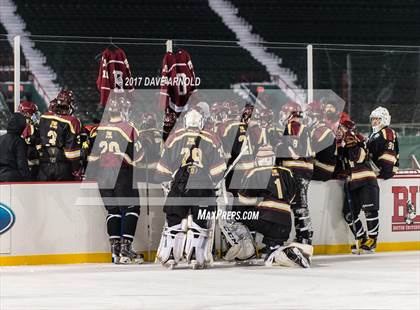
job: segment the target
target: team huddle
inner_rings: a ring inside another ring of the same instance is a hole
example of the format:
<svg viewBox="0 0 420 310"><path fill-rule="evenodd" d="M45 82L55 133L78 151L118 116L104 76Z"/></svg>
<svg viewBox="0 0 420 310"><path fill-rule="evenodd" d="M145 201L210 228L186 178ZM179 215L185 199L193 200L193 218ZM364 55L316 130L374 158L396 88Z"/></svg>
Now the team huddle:
<svg viewBox="0 0 420 310"><path fill-rule="evenodd" d="M379 229L379 190L377 178L389 179L398 170L398 141L395 131L390 128L390 115L385 108L379 107L370 114L372 133L367 139L357 132L355 123L344 113L337 112L337 107L326 99L310 103L304 108L296 102L288 102L275 110L248 103L242 107L233 102L214 103L210 108L204 101L189 105L183 112L177 112L167 108L161 129L155 113L143 113L140 124L133 124L124 117L124 97L113 96L109 99L100 125L82 127L79 120L73 115L74 101L72 91L61 91L51 103L48 112L36 119L37 108L24 102L18 110L28 120L23 135L27 143L28 179L46 181L81 180L86 178L96 180L107 212L106 224L114 263L143 263L143 257L131 248L140 212L139 193L136 183L142 181L161 183L166 197L164 208L166 220L156 258L162 265L172 268L182 261L186 261L192 268L206 268L212 264L215 225L219 226L228 246L223 256L226 261L246 261L257 258L269 265L309 267L311 263L313 234L308 196L308 187L311 180L343 179L345 197L342 214L356 240L350 251L354 253L370 253L375 251ZM198 215L204 210L258 211L258 219L249 220L203 219ZM365 214L367 231L365 231L359 216L362 209ZM293 242L287 243L291 235L293 219L295 232ZM262 241L256 242L256 232L263 236Z"/></svg>

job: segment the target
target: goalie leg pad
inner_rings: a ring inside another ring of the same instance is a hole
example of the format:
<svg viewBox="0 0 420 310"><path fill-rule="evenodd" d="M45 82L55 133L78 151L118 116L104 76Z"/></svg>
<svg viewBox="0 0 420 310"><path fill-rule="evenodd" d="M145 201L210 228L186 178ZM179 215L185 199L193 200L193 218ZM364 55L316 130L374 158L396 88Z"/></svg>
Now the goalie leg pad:
<svg viewBox="0 0 420 310"><path fill-rule="evenodd" d="M219 225L222 232L230 246L229 249L224 257L224 259L228 261L239 260L245 260L253 257L256 253L254 241L252 236L247 226L239 222L229 223L225 221L219 220Z"/></svg>
<svg viewBox="0 0 420 310"><path fill-rule="evenodd" d="M168 227L166 223L165 225L157 252L156 259L158 261L165 266L173 266L182 260L186 238L187 223L187 219L183 219L181 223L179 224Z"/></svg>
<svg viewBox="0 0 420 310"><path fill-rule="evenodd" d="M192 220L188 228L185 250L187 261L194 269L203 268L210 266L213 262L212 248L213 246L213 235L214 231L213 222L211 220L208 226L211 228L203 228L198 225Z"/></svg>
<svg viewBox="0 0 420 310"><path fill-rule="evenodd" d="M288 245L280 247L270 254L265 263L266 266L277 266L294 267L309 268L311 263L311 258L313 254L313 247L308 244L302 244L294 242Z"/></svg>

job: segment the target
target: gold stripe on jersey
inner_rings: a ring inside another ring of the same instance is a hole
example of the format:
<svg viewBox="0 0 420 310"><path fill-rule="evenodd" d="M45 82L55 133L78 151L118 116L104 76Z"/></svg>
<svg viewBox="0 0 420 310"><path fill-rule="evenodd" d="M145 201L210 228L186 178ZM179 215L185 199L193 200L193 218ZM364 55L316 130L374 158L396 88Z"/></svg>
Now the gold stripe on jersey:
<svg viewBox="0 0 420 310"><path fill-rule="evenodd" d="M225 163L223 161L222 163L218 165L211 169L210 170L210 174L213 176L215 176L219 174L224 172L227 168Z"/></svg>
<svg viewBox="0 0 420 310"><path fill-rule="evenodd" d="M260 171L276 169L280 169L287 172L291 175L292 175L292 171L287 168L279 166L268 166L264 167L257 167L253 169L245 176L250 177L254 174L254 173Z"/></svg>
<svg viewBox="0 0 420 310"><path fill-rule="evenodd" d="M385 153L381 155L378 159L378 160L382 160L392 163L393 165L395 164L397 160L395 156L388 153Z"/></svg>
<svg viewBox="0 0 420 310"><path fill-rule="evenodd" d="M360 148L360 152L358 160L357 159L356 163L363 163L365 161L366 155L366 151L362 148Z"/></svg>
<svg viewBox="0 0 420 310"><path fill-rule="evenodd" d="M198 137L198 135L200 135L202 140L206 141L212 144L213 147L216 147L215 143L210 138L203 134L203 131L201 134L198 132L193 132L189 131L181 134L177 137L173 138L173 140L166 146L169 148L173 146L175 142L179 141L180 140L186 136L191 136Z"/></svg>
<svg viewBox="0 0 420 310"><path fill-rule="evenodd" d="M66 157L66 158L71 159L75 159L80 157L80 150L75 150L73 151L64 151L64 153Z"/></svg>
<svg viewBox="0 0 420 310"><path fill-rule="evenodd" d="M70 129L73 134L76 134L75 129L71 121L65 119L58 116L52 115L42 115L41 118L50 119L57 120L55 121L63 122L69 125Z"/></svg>
<svg viewBox="0 0 420 310"><path fill-rule="evenodd" d="M256 205L257 203L257 198L255 197L249 197L242 195L239 192L238 195L238 199L240 203L248 205Z"/></svg>
<svg viewBox="0 0 420 310"><path fill-rule="evenodd" d="M239 121L235 122L233 122L226 127L223 134L223 137L225 137L231 128L236 125L243 125L245 124Z"/></svg>
<svg viewBox="0 0 420 310"><path fill-rule="evenodd" d="M315 160L314 165L315 166L319 167L320 168L329 172L333 173L335 169L335 166L333 165L326 164L321 162L317 160Z"/></svg>
<svg viewBox="0 0 420 310"><path fill-rule="evenodd" d="M164 174L168 174L172 176L173 172L159 162L156 167L157 171L158 171Z"/></svg>
<svg viewBox="0 0 420 310"><path fill-rule="evenodd" d="M311 170L313 170L313 165L314 164L303 161L295 160L283 160L283 166L287 168L305 168Z"/></svg>
<svg viewBox="0 0 420 310"><path fill-rule="evenodd" d="M329 129L325 130L325 131L318 140L318 142L320 142L324 140L328 135L330 132L333 132Z"/></svg>
<svg viewBox="0 0 420 310"><path fill-rule="evenodd" d="M157 168L157 166L158 163L157 162L153 162L151 163L147 163L149 164L143 163L141 163L136 166L139 168L155 169Z"/></svg>
<svg viewBox="0 0 420 310"><path fill-rule="evenodd" d="M99 131L114 131L118 132L129 142L133 142L131 138L129 137L125 131L118 127L108 126L100 126L96 129ZM133 129L134 131L134 127L132 127Z"/></svg>
<svg viewBox="0 0 420 310"><path fill-rule="evenodd" d="M263 201L258 204L258 207L269 208L277 210L285 211L290 213L291 212L290 205L285 203L269 200L265 201Z"/></svg>
<svg viewBox="0 0 420 310"><path fill-rule="evenodd" d="M362 171L360 172L356 172L351 174L351 181L355 181L367 178L375 178L376 180L376 176L374 172L372 171Z"/></svg>

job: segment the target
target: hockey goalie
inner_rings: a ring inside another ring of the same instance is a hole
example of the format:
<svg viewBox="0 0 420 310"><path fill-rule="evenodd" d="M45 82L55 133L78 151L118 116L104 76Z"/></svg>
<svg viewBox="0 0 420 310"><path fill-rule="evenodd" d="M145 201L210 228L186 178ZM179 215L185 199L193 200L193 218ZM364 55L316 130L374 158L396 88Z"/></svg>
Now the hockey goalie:
<svg viewBox="0 0 420 310"><path fill-rule="evenodd" d="M200 210L214 211L215 199L215 185L222 179L226 166L220 144L213 134L203 129L204 125L204 118L196 109L192 109L184 115L184 127L174 131L168 138L161 158L157 166L156 180L162 182L171 182L164 187L168 189L164 210L166 217L166 224L163 231L157 254L157 260L164 266L172 269L180 262L185 259L193 269L205 268L211 265L213 261L212 253L214 224L214 220L199 219Z"/></svg>

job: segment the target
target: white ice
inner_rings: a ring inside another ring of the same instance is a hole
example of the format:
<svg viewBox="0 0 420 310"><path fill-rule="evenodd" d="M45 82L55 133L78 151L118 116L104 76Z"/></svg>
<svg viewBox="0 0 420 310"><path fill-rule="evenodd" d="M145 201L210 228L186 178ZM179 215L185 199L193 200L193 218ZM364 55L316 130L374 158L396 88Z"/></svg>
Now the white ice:
<svg viewBox="0 0 420 310"><path fill-rule="evenodd" d="M4 267L0 269L0 310L19 309L117 309L198 309L202 310L213 309L354 309L420 309L420 252L400 252L358 256L351 255L315 256L312 269L298 269L256 266L236 266L218 263L210 270L191 270L183 268L178 270L166 270L158 265L150 264L138 266L120 266L109 264L92 264L41 266Z"/></svg>

